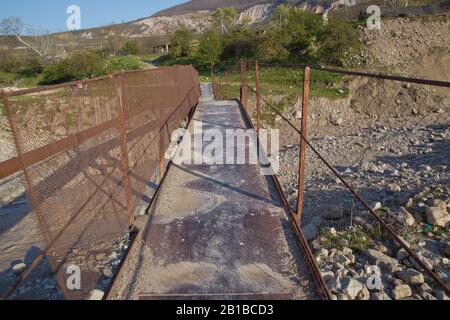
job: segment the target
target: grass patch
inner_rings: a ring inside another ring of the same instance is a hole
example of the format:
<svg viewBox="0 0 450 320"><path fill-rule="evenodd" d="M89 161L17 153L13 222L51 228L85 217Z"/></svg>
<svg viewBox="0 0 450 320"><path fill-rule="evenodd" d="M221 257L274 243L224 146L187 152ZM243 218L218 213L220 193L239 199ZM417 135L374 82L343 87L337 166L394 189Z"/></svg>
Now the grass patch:
<svg viewBox="0 0 450 320"><path fill-rule="evenodd" d="M368 248L371 242L373 236L361 229L356 227L351 228L353 229L338 233L335 237L328 229L322 229L320 232L320 236L325 240L323 244L327 247L336 248L334 249L342 250L345 246L353 250L363 250ZM342 245L343 239L348 243L346 246Z"/></svg>

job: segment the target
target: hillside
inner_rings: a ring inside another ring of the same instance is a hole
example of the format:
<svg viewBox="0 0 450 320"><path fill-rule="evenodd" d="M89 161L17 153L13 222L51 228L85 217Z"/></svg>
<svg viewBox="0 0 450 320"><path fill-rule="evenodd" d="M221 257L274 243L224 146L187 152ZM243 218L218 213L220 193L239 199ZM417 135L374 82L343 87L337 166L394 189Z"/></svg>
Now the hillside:
<svg viewBox="0 0 450 320"><path fill-rule="evenodd" d="M194 0L160 11L153 15L154 17L169 16L182 15L199 11L210 11L214 10L218 8L229 7L234 7L240 12L245 10L255 5L266 4L278 3L293 2L301 2L299 1L270 0Z"/></svg>

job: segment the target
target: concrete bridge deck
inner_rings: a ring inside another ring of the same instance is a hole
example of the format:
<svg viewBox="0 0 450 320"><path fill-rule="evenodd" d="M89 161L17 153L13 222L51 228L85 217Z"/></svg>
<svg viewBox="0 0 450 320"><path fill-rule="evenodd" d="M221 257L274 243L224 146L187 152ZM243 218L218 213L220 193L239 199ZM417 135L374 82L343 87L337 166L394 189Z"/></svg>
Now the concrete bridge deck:
<svg viewBox="0 0 450 320"><path fill-rule="evenodd" d="M111 298L121 299L319 299L307 264L291 230L286 214L271 179L260 174L260 165L211 165L173 164L150 211L150 216L136 248L130 255L130 261ZM237 101L213 101L211 86L203 85L203 95L187 131L193 134L194 124L201 121L204 129L215 129L225 134L226 129L249 129L242 112L241 107Z"/></svg>

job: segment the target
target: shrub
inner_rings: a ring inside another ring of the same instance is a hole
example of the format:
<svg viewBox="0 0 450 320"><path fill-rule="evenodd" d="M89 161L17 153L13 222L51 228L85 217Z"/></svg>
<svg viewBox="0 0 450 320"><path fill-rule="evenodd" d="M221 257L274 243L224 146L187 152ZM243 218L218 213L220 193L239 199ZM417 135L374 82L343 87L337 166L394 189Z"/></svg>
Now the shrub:
<svg viewBox="0 0 450 320"><path fill-rule="evenodd" d="M137 41L132 40L125 42L125 43L122 49L122 50L125 54L134 55L135 55L139 54L140 50L139 45Z"/></svg>
<svg viewBox="0 0 450 320"><path fill-rule="evenodd" d="M44 68L44 63L43 61L40 57L34 56L30 57L26 57L20 66L17 71L21 75L25 77L33 77L43 72Z"/></svg>
<svg viewBox="0 0 450 320"><path fill-rule="evenodd" d="M319 43L318 56L321 61L330 64L341 66L346 66L350 63L347 61L350 55L356 53L360 46L358 39L357 31L349 24L342 22L334 21L336 22L331 23L323 30L319 36Z"/></svg>
<svg viewBox="0 0 450 320"><path fill-rule="evenodd" d="M127 55L129 56L119 57L111 57L106 64L105 73L108 74L113 73L117 71L124 70L136 70L140 69L144 67L144 65L140 59L139 57L132 55Z"/></svg>
<svg viewBox="0 0 450 320"><path fill-rule="evenodd" d="M195 38L194 33L185 28L183 28L176 31L173 36L171 40L171 46L170 53L171 57L175 59L185 57L189 57L193 55L193 46Z"/></svg>
<svg viewBox="0 0 450 320"><path fill-rule="evenodd" d="M77 80L99 76L104 74L104 61L101 55L92 51L80 51L56 64L52 65L45 69L42 84L53 84Z"/></svg>

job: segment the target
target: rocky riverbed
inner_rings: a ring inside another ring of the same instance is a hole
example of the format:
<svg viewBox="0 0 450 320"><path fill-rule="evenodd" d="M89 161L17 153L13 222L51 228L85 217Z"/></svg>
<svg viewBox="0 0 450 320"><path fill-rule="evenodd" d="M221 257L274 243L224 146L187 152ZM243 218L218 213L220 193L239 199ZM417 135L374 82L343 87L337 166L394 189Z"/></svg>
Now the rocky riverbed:
<svg viewBox="0 0 450 320"><path fill-rule="evenodd" d="M450 229L450 122L447 114L430 117L420 125L408 125L407 119L399 120L392 126L384 126L382 121L377 125L364 129L352 130L348 128L348 133L311 138L312 142L319 151L345 178L349 183L418 256L432 270L448 285L450 281ZM306 165L307 172L303 224L303 230L310 243L324 277L332 291L334 299L385 300L396 299L444 300L448 298L443 291L429 276L385 231L375 219L352 196L346 188L318 158L309 150ZM294 206L297 197L298 145L290 145L281 154L281 167L280 178Z"/></svg>

